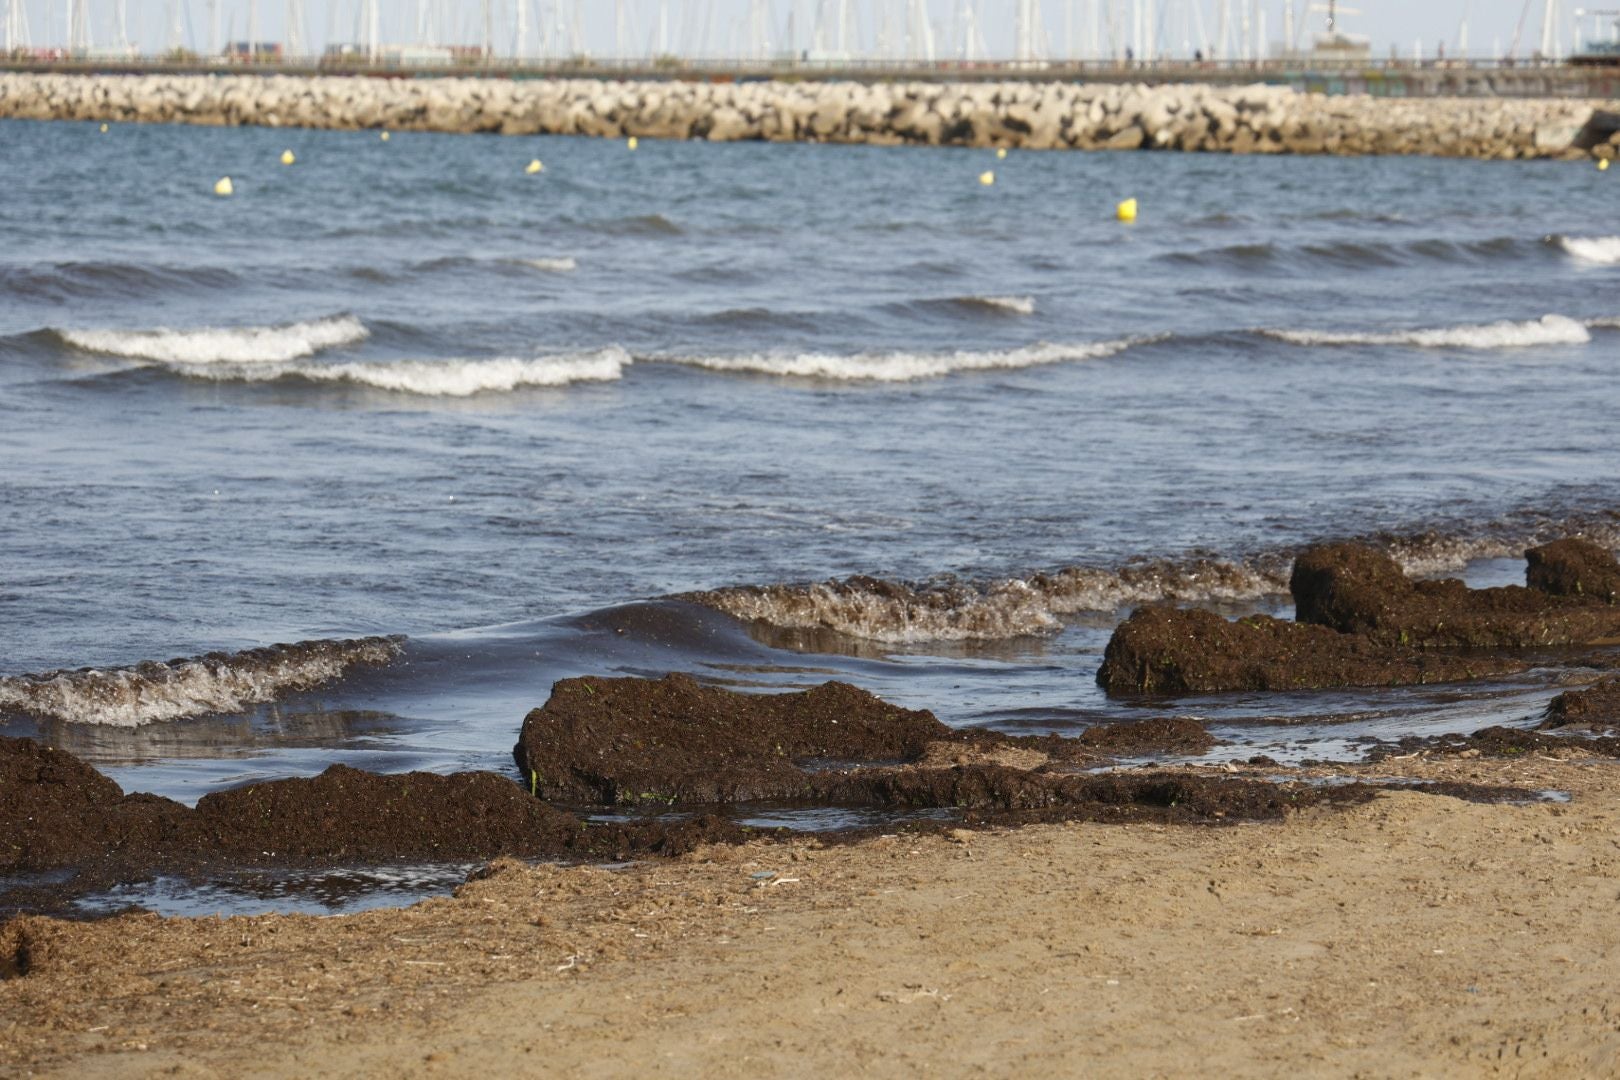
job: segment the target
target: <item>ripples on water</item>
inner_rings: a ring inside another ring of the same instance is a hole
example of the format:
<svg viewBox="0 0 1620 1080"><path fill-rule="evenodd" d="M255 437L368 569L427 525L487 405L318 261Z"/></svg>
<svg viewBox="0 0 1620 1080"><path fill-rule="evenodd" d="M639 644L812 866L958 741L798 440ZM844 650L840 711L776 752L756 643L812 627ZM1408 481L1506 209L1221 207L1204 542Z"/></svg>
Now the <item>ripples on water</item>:
<svg viewBox="0 0 1620 1080"><path fill-rule="evenodd" d="M44 733L133 786L192 800L211 788L345 762L376 768L503 768L520 718L563 675L691 671L732 684L775 689L839 676L954 722L1073 732L1096 720L1177 711L1205 716L1233 754L1354 755L1365 738L1527 720L1557 688L1559 668L1460 694L1423 690L1110 703L1091 680L1118 610L1155 598L1277 611L1292 551L1323 536L1373 536L1418 572L1512 578L1523 546L1575 528L1614 544L1620 490L1614 371L1620 355L1620 238L1612 235L1613 178L1573 164L1015 153L982 188L983 154L953 150L643 143L400 135L385 144L359 134L0 123L0 551L0 701L9 734ZM409 635L388 663L365 652L373 635ZM1111 206L1127 194L1143 202L1134 228L1112 221ZM212 179L229 173L238 195L211 198Z"/></svg>

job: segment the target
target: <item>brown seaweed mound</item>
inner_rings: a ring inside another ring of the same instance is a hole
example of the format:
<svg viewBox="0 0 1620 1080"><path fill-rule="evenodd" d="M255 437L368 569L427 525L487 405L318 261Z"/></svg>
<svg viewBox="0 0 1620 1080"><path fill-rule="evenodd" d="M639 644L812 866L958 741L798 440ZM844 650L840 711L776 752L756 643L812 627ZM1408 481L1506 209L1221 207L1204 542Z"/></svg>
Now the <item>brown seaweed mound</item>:
<svg viewBox="0 0 1620 1080"><path fill-rule="evenodd" d="M688 675L673 674L659 680L578 678L558 682L546 704L526 716L514 754L519 770L542 798L585 803L691 802L711 803L797 797L807 793L811 762L910 762L919 759L932 743L971 739L939 722L931 713L900 709L846 683L830 682L806 691L776 695L745 694L701 685Z"/></svg>
<svg viewBox="0 0 1620 1080"><path fill-rule="evenodd" d="M576 854L616 857L639 853L684 851L698 843L738 838L749 831L720 820L587 826L579 818L534 799L508 778L492 773L378 775L336 764L315 778L278 780L211 794L193 808L148 794L124 794L117 784L70 754L27 739L0 739L0 873L30 873L73 866L100 875L217 865L307 866L382 863L404 859L471 861L503 854L537 856Z"/></svg>
<svg viewBox="0 0 1620 1080"><path fill-rule="evenodd" d="M1546 719L1540 726L1545 729L1580 726L1620 731L1620 677L1610 676L1584 689L1567 691L1554 698L1548 705Z"/></svg>
<svg viewBox="0 0 1620 1080"><path fill-rule="evenodd" d="M1528 552L1530 585L1473 590L1459 580L1411 581L1391 557L1364 544L1342 543L1308 548L1296 561L1290 583L1298 621L1365 636L1377 644L1424 648L1445 647L1519 648L1620 642L1620 607L1612 606L1602 592L1620 573L1613 556L1597 546L1578 541L1563 541ZM1582 581L1592 583L1583 593Z"/></svg>
<svg viewBox="0 0 1620 1080"><path fill-rule="evenodd" d="M1350 686L1396 686L1450 682L1524 670L1525 665L1512 659L1385 646L1370 637L1258 615L1231 622L1207 611L1156 606L1139 609L1116 630L1107 647L1097 680L1110 693L1179 693L1239 690L1271 691Z"/></svg>
<svg viewBox="0 0 1620 1080"><path fill-rule="evenodd" d="M1552 595L1585 597L1609 604L1620 602L1620 565L1609 550L1590 541L1572 538L1556 541L1527 551L1527 583L1529 587Z"/></svg>
<svg viewBox="0 0 1620 1080"><path fill-rule="evenodd" d="M833 682L798 694L758 695L702 686L686 675L659 679L575 679L558 682L548 703L528 716L514 756L536 789L551 796L604 803L719 803L758 799L784 799L806 804L885 809L950 808L988 820L1075 819L1219 820L1267 818L1329 796L1299 786L1178 775L1092 775L1073 772L1072 762L1085 751L1070 740L952 731L928 713L899 709L853 687ZM1170 733L1203 749L1211 739L1195 721L1142 723L1133 751ZM1105 732L1103 741L1127 743L1125 735Z"/></svg>

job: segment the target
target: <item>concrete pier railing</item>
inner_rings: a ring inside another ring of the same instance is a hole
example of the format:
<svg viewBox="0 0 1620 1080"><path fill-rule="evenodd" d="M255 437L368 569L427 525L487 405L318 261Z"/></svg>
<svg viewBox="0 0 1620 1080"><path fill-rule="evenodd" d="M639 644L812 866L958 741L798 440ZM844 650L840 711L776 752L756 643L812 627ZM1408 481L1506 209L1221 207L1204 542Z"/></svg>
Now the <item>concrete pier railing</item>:
<svg viewBox="0 0 1620 1080"><path fill-rule="evenodd" d="M1620 154L1620 106L1592 100L1545 99L1325 97L1266 85L1242 86L1041 83L615 82L597 80L401 79L326 77L164 75L0 74L0 118L523 134L574 134L603 137L945 145L1034 149L1152 149L1237 153L1340 154L1414 154L1499 159L1614 157Z"/></svg>

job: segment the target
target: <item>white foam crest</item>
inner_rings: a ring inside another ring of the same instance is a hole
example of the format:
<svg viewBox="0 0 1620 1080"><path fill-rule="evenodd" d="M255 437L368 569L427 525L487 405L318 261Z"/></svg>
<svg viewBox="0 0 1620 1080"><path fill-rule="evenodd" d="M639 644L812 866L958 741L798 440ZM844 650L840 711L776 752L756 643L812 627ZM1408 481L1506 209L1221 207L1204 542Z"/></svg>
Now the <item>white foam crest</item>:
<svg viewBox="0 0 1620 1080"><path fill-rule="evenodd" d="M1589 238L1559 237L1558 242L1565 252L1579 261L1596 265L1620 265L1620 237L1593 237Z"/></svg>
<svg viewBox="0 0 1620 1080"><path fill-rule="evenodd" d="M313 641L226 653L105 670L89 669L0 677L0 708L63 722L128 727L204 715L239 712L250 705L276 700L291 693L312 689L337 679L356 664L387 664L401 652L401 639L375 637L349 640Z"/></svg>
<svg viewBox="0 0 1620 1080"><path fill-rule="evenodd" d="M348 315L276 326L222 328L129 330L60 330L58 335L69 345L86 351L138 360L198 365L215 364L284 362L309 357L323 350L357 343L369 337L369 331L358 318Z"/></svg>
<svg viewBox="0 0 1620 1080"><path fill-rule="evenodd" d="M1383 540L1382 545L1407 574L1416 577L1432 577L1463 570L1472 562L1496 559L1522 559L1527 549L1556 539L1577 536L1612 549L1620 549L1620 526L1591 519L1555 519L1515 529L1493 530L1480 535L1466 536L1429 533Z"/></svg>
<svg viewBox="0 0 1620 1080"><path fill-rule="evenodd" d="M1434 535L1392 540L1385 545L1387 551L1406 574L1415 577L1432 577L1466 568L1469 563L1480 560L1521 557L1527 546L1526 540L1501 537L1455 537Z"/></svg>
<svg viewBox="0 0 1620 1080"><path fill-rule="evenodd" d="M1022 368L1110 357L1139 343L1140 339L1080 344L1038 344L1010 350L927 353L892 352L845 355L814 353L661 358L673 363L727 373L756 373L776 376L854 382L903 382L939 377L959 372Z"/></svg>
<svg viewBox="0 0 1620 1080"><path fill-rule="evenodd" d="M466 397L483 393L508 392L521 388L563 387L578 382L616 381L633 361L627 352L615 347L590 354L534 358L500 358L433 361L355 362L336 364L279 364L240 366L227 369L176 365L173 369L182 374L225 381L261 382L292 378L325 383L344 383L427 397Z"/></svg>
<svg viewBox="0 0 1620 1080"><path fill-rule="evenodd" d="M972 296L962 298L961 303L985 307L1012 314L1027 316L1035 314L1036 302L1033 297L1023 296Z"/></svg>
<svg viewBox="0 0 1620 1080"><path fill-rule="evenodd" d="M1187 563L1159 562L1133 564L1120 569L1072 568L1024 579L1008 579L977 585L950 580L913 585L861 577L810 584L720 589L685 597L746 621L763 622L786 630L826 630L888 644L996 640L1057 631L1061 616L1085 612L1112 612L1126 606L1157 601L1214 602L1252 599L1286 591L1286 573L1218 560L1195 560Z"/></svg>
<svg viewBox="0 0 1620 1080"><path fill-rule="evenodd" d="M1339 332L1304 330L1262 330L1262 334L1294 344L1308 346L1369 345L1389 345L1483 350L1586 343L1591 340L1587 326L1565 316L1550 314L1540 319L1520 322L1510 321L1446 328L1374 333Z"/></svg>
<svg viewBox="0 0 1620 1080"><path fill-rule="evenodd" d="M576 259L572 257L536 257L515 260L517 264L535 270L551 273L565 273L572 272L577 269Z"/></svg>

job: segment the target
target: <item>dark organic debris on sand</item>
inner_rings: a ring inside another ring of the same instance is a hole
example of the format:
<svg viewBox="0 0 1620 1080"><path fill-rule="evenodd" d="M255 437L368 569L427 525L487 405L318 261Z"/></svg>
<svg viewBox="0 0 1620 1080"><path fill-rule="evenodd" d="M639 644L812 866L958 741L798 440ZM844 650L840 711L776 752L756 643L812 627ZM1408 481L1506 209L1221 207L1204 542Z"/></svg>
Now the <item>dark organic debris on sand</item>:
<svg viewBox="0 0 1620 1080"><path fill-rule="evenodd" d="M1620 758L1620 736L1586 737L1575 735L1557 735L1530 729L1492 726L1467 734L1451 734L1428 737L1411 737L1381 746L1368 757L1374 761L1412 754L1433 755L1457 755L1491 757L1517 757L1533 754L1553 758L1584 756Z"/></svg>
<svg viewBox="0 0 1620 1080"><path fill-rule="evenodd" d="M1189 717L1171 717L1095 725L1085 730L1078 739L1083 746L1099 751L1121 755L1172 753L1187 755L1203 754L1216 745L1218 741L1201 722Z"/></svg>
<svg viewBox="0 0 1620 1080"><path fill-rule="evenodd" d="M1608 549L1590 541L1569 537L1527 551L1527 583L1529 587L1552 595L1585 597L1608 604L1620 603L1620 565Z"/></svg>
<svg viewBox="0 0 1620 1080"><path fill-rule="evenodd" d="M28 739L0 739L0 875L17 876L71 868L78 891L161 872L188 875L224 868L367 865L412 860L468 861L501 855L618 858L644 854L677 854L705 843L736 840L752 832L712 814L678 821L591 824L534 798L507 777L489 772L379 775L336 764L314 778L271 781L207 795L195 809L149 794L125 794L116 783L70 754Z"/></svg>
<svg viewBox="0 0 1620 1080"><path fill-rule="evenodd" d="M1073 740L952 732L930 714L900 710L851 687L835 684L779 698L705 689L679 675L670 679L567 680L551 699L580 723L572 747L599 786L567 789L570 802L620 801L619 767L643 781L706 775L719 781L686 794L713 797L693 813L670 814L662 791L654 815L591 821L580 807L558 808L506 776L490 773L380 775L336 765L314 778L277 780L210 794L194 808L152 795L130 794L75 756L32 740L0 738L0 909L65 911L73 898L159 873L199 881L238 870L379 865L409 861L471 861L504 855L600 860L669 855L771 833L711 811L729 794L794 796L815 804L852 807L949 809L948 819L904 825L912 829L1073 819L1202 823L1277 819L1300 805L1362 801L1373 793L1353 786L1325 792L1305 785L1162 772L1099 776L1077 772L1075 764L1102 761ZM863 768L828 759L850 755L880 762ZM557 757L522 759L562 773ZM836 837L850 840L874 830L850 827ZM657 762L677 763L673 773L654 774Z"/></svg>
<svg viewBox="0 0 1620 1080"><path fill-rule="evenodd" d="M1583 540L1561 540L1527 551L1527 585L1474 590L1458 580L1413 581L1388 554L1361 543L1335 543L1310 548L1297 557L1290 581L1297 615L1293 623L1260 615L1229 621L1207 612L1156 606L1139 610L1116 629L1097 679L1110 693L1264 691L1356 686L1396 686L1458 681L1523 671L1528 664L1503 652L1551 646L1620 644L1620 567L1608 550Z"/></svg>
<svg viewBox="0 0 1620 1080"><path fill-rule="evenodd" d="M805 691L772 695L743 693L699 684L687 675L671 675L661 679L569 679L557 683L547 704L528 715L514 753L520 770L538 792L550 798L608 804L714 805L747 800L784 800L799 804L885 809L926 808L953 809L970 821L1089 820L1206 821L1277 818L1293 807L1321 801L1364 798L1361 789L1323 790L1230 777L1216 778L1175 773L1077 773L1076 764L1100 759L1077 740L952 730L927 712L899 709L860 689L834 681ZM1192 738L1185 724L1170 725L1178 738Z"/></svg>
<svg viewBox="0 0 1620 1080"><path fill-rule="evenodd" d="M1610 676L1584 689L1567 691L1557 696L1549 703L1545 720L1540 726L1544 729L1556 729L1570 727L1586 727L1598 730L1609 730L1620 734L1620 677Z"/></svg>
<svg viewBox="0 0 1620 1080"><path fill-rule="evenodd" d="M1116 630L1107 647L1097 680L1109 693L1180 693L1240 690L1273 691L1349 686L1392 686L1442 683L1522 671L1527 665L1516 660L1492 655L1429 651L1381 645L1364 636L1258 615L1231 621L1209 611L1155 606L1139 609Z"/></svg>
<svg viewBox="0 0 1620 1080"><path fill-rule="evenodd" d="M1584 541L1564 540L1527 551L1529 585L1470 590L1461 580L1411 581L1390 556L1364 544L1329 544L1306 550L1296 561L1290 584L1300 622L1325 626L1347 634L1362 634L1377 644L1422 647L1474 647L1519 648L1620 642L1620 607L1611 603L1620 569L1610 552Z"/></svg>

